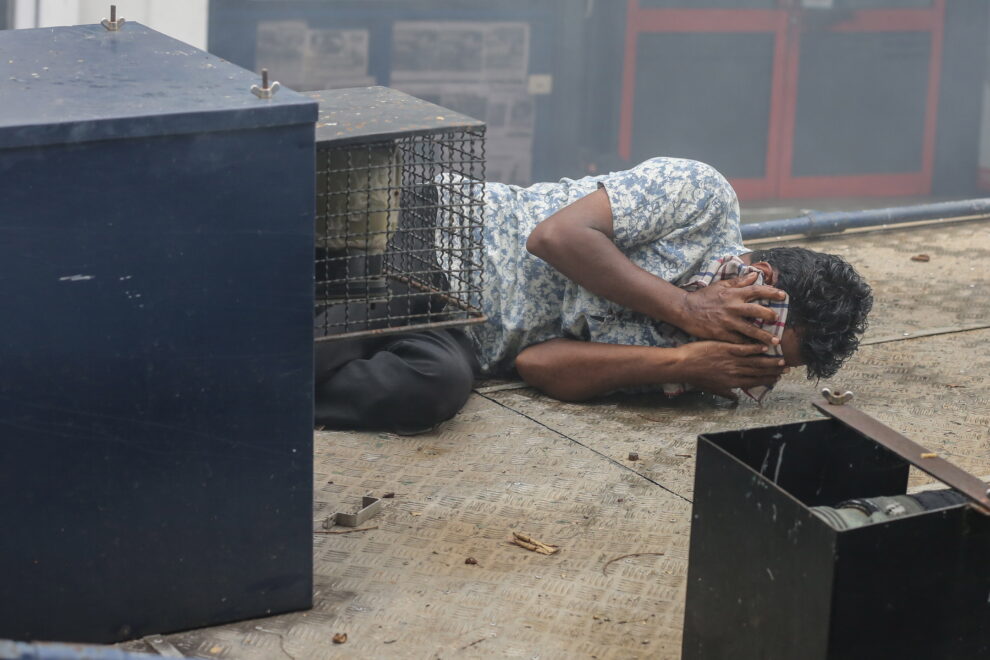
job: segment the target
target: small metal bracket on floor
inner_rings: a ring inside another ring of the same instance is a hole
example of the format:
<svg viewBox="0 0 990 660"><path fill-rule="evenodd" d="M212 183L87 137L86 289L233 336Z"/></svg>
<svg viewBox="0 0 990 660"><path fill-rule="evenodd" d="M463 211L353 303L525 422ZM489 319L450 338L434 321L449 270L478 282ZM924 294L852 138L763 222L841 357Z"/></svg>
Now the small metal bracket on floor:
<svg viewBox="0 0 990 660"><path fill-rule="evenodd" d="M370 518L379 513L383 505L382 499L369 496L362 497L362 508L355 513L351 514L338 512L324 520L323 525L324 529L329 529L337 525L348 527L356 527L362 524Z"/></svg>

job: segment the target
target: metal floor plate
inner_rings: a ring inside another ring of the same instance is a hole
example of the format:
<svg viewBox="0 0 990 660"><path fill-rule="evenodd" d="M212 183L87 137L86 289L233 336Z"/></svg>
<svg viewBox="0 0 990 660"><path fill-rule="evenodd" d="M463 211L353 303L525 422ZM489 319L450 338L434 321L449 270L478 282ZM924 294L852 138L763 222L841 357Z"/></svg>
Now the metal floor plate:
<svg viewBox="0 0 990 660"><path fill-rule="evenodd" d="M243 659L314 658L678 658L683 610L695 437L705 431L782 423L817 416L808 403L822 385L856 391L856 406L977 475L990 473L990 330L975 330L865 346L835 380L817 385L792 372L761 407L745 402L736 407L714 404L710 397L688 395L672 402L656 396L613 397L581 405L560 403L524 389L475 394L463 412L432 434L407 439L383 433L316 433L316 530L321 519L369 494L396 493L379 516L365 523L379 529L343 535L314 535L316 605L312 611L165 636L187 655ZM813 248L841 253L862 269L876 289L877 303L871 337L882 338L925 329L990 321L985 264L990 252L990 224L972 224L834 238L807 243ZM556 555L542 556L507 543L515 529L562 548ZM609 560L631 553L664 553L623 559L605 567ZM931 255L928 264L909 260L917 252ZM345 645L331 642L337 632L349 635ZM139 641L123 645L133 650L151 650ZM630 451L639 453L640 461L627 461Z"/></svg>
<svg viewBox="0 0 990 660"><path fill-rule="evenodd" d="M675 653L681 623L689 509L687 502L491 401L474 396L464 411L438 433L410 438L381 434L317 433L316 519L364 493L396 492L381 515L365 523L379 529L359 533L315 536L316 605L312 611L166 636L169 641L188 655L245 659L360 657L418 658L495 656L532 658L627 657L631 653L663 657ZM509 544L513 529L562 547L559 553L546 557ZM618 562L603 572L605 562L624 553L662 551L665 555ZM338 631L349 635L345 645L331 643ZM477 559L477 565L464 564L468 556Z"/></svg>
<svg viewBox="0 0 990 660"><path fill-rule="evenodd" d="M809 404L820 388L800 373L791 372L766 399L762 408L749 400L732 407L706 395L688 394L675 401L652 396L616 396L585 404L560 403L531 390L513 390L486 395L617 462L687 498L691 497L695 440L700 433L787 423L821 416ZM829 386L854 390L856 406L970 472L981 475L990 472L990 398L987 387L990 370L990 329L865 346ZM912 471L912 486L928 478ZM630 452L638 453L640 461L627 461Z"/></svg>

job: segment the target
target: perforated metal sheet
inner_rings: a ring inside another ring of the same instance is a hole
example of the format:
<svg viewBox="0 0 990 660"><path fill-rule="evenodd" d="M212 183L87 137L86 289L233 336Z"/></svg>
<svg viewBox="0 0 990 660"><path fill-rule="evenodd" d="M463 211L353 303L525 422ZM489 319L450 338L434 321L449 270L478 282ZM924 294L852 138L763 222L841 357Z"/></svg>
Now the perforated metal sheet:
<svg viewBox="0 0 990 660"><path fill-rule="evenodd" d="M316 519L358 503L363 494L397 493L382 515L366 523L380 529L344 535L315 535L316 605L313 611L166 636L170 642L189 655L230 658L449 658L453 657L586 658L675 658L679 656L695 439L702 432L779 423L816 416L808 403L822 385L855 390L857 406L976 474L990 474L990 329L866 346L832 382L815 384L792 372L761 408L749 402L730 408L699 395L668 401L659 397L613 397L582 405L555 402L528 390L501 390L473 396L464 412L432 434L410 438L382 434L316 433ZM947 325L946 317L959 321L987 320L986 279L978 270L990 250L990 226L967 226L842 237L815 244L820 249L840 251L867 272L878 296L874 336ZM547 558L507 544L513 530L523 530L563 550ZM608 560L634 551L666 554L624 559L602 570ZM335 645L330 639L337 631L349 634L347 644ZM929 253L929 263L910 262L912 253ZM639 453L640 461L627 461L630 450ZM148 651L141 641L126 646ZM479 565L463 563L470 555Z"/></svg>

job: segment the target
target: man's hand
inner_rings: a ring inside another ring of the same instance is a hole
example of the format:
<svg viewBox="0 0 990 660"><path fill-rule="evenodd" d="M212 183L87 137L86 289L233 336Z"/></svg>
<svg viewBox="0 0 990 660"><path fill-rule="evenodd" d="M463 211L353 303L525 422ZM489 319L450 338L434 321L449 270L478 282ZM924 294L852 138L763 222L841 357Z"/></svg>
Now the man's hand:
<svg viewBox="0 0 990 660"><path fill-rule="evenodd" d="M758 386L773 386L787 370L783 358L765 356L766 346L759 344L735 344L705 341L686 344L678 347L681 376L681 380L707 392L735 400L739 397L731 391L736 388L746 389Z"/></svg>
<svg viewBox="0 0 990 660"><path fill-rule="evenodd" d="M752 301L762 299L783 300L786 293L773 287L754 285L758 274L754 272L740 278L719 281L693 292L684 294L676 325L689 334L696 337L734 343L744 343L754 340L767 345L779 343L772 333L752 325L752 319L761 319L771 323L777 321L777 313Z"/></svg>

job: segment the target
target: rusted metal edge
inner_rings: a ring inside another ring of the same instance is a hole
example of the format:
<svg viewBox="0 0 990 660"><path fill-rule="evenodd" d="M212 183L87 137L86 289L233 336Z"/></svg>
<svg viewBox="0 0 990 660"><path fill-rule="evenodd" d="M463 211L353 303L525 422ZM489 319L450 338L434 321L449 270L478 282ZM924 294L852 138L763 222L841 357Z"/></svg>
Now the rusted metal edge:
<svg viewBox="0 0 990 660"><path fill-rule="evenodd" d="M397 333L424 330L452 328L483 323L487 321L487 316L482 315L478 317L446 321L431 322L416 324L356 331L332 335L316 337L314 341L323 342L372 336L378 336Z"/></svg>
<svg viewBox="0 0 990 660"><path fill-rule="evenodd" d="M990 500L987 483L918 444L851 405L834 405L822 400L814 400L813 404L818 410L896 454L915 467L963 494L971 500L970 505L984 515L990 515Z"/></svg>

